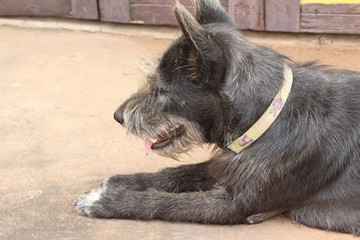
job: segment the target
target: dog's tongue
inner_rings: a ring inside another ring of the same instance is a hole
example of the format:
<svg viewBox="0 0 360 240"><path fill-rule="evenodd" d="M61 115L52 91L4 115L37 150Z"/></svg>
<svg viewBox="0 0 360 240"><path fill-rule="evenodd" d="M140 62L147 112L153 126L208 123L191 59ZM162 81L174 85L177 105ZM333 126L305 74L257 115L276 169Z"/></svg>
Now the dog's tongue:
<svg viewBox="0 0 360 240"><path fill-rule="evenodd" d="M154 142L149 139L147 137L145 140L145 154L148 155L151 151L153 143Z"/></svg>

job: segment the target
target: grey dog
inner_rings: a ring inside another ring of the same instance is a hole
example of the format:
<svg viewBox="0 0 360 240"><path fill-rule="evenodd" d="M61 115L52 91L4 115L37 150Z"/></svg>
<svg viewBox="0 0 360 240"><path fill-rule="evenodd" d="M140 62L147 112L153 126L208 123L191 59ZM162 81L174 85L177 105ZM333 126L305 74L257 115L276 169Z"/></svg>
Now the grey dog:
<svg viewBox="0 0 360 240"><path fill-rule="evenodd" d="M129 132L147 140L148 147L162 155L176 157L196 145L207 143L216 146L210 160L197 164L165 169L156 173L142 173L130 175L116 175L104 181L99 188L80 197L75 203L78 213L92 217L138 219L146 220L155 219L200 223L223 224L258 223L278 214L282 214L298 222L312 227L355 234L360 234L360 74L356 72L330 69L312 62L306 63L295 63L285 56L267 48L248 42L238 31L218 0L197 0L195 17L178 1L173 10L183 34L169 47L160 60L155 71L148 75L147 84L118 108L114 116ZM284 63L289 65L293 73L293 84L288 98L278 117L259 139L239 153L231 151L227 146L250 128L264 113L283 84Z"/></svg>

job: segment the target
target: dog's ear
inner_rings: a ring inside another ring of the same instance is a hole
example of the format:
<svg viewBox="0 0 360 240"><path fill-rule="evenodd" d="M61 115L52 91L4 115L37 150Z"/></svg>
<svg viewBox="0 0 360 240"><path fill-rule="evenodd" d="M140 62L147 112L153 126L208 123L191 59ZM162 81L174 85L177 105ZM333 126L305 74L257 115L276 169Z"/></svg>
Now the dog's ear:
<svg viewBox="0 0 360 240"><path fill-rule="evenodd" d="M189 54L189 64L192 70L190 77L192 80L198 83L212 88L216 88L222 80L224 71L224 57L223 52L219 45L216 42L214 38L193 16L184 6L177 1L175 8L174 7L175 16L184 35L187 43L192 49Z"/></svg>
<svg viewBox="0 0 360 240"><path fill-rule="evenodd" d="M184 6L177 1L176 0L176 4L174 8L174 12L175 16L184 35L187 40L191 41L191 42L199 51L199 44L203 42L206 38L206 34L207 35L205 30L201 25Z"/></svg>
<svg viewBox="0 0 360 240"><path fill-rule="evenodd" d="M233 23L231 19L225 10L222 6L219 0L192 0L194 3L196 7L196 17L197 21L201 24L218 23L227 23L231 25L233 25Z"/></svg>
<svg viewBox="0 0 360 240"><path fill-rule="evenodd" d="M188 44L194 47L201 57L202 55L204 62L206 59L211 60L216 60L219 56L220 52L222 52L215 42L213 38L214 38L193 16L184 6L177 1L177 3L174 9L175 16L183 33Z"/></svg>

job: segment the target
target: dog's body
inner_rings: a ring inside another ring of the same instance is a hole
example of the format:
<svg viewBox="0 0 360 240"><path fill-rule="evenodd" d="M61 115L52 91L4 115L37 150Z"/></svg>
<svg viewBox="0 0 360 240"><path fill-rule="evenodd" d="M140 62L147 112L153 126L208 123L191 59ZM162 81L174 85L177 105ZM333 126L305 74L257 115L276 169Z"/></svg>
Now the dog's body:
<svg viewBox="0 0 360 240"><path fill-rule="evenodd" d="M153 149L161 154L174 157L178 154L187 151L193 144L214 143L218 146L213 157L207 162L162 170L157 173L147 173L131 175L117 175L105 181L100 188L82 196L76 203L77 210L82 214L94 217L125 218L148 220L153 219L220 224L251 223L260 222L276 214L283 213L296 221L313 227L356 234L360 232L360 74L355 72L331 70L313 63L299 64L289 62L294 78L291 93L280 115L266 132L254 143L238 154L227 149L228 144L249 129L264 112L282 86L284 63L289 59L272 50L250 43L242 38L217 0L197 0L196 20L179 2L175 8L175 15L184 34L165 53L156 71L149 76L149 84L126 101L115 113L115 118L132 133L140 137L157 139L157 143L149 143Z"/></svg>

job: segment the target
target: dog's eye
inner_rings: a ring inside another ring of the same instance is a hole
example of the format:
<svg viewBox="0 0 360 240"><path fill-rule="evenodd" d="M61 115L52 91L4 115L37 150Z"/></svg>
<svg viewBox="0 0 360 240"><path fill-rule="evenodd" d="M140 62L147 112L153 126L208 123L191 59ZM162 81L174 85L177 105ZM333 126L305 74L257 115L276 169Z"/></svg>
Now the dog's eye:
<svg viewBox="0 0 360 240"><path fill-rule="evenodd" d="M159 88L156 88L155 93L155 95L163 95L168 93L169 92L165 89L161 87L157 87Z"/></svg>
<svg viewBox="0 0 360 240"><path fill-rule="evenodd" d="M159 93L164 94L168 92L163 88L159 88Z"/></svg>

